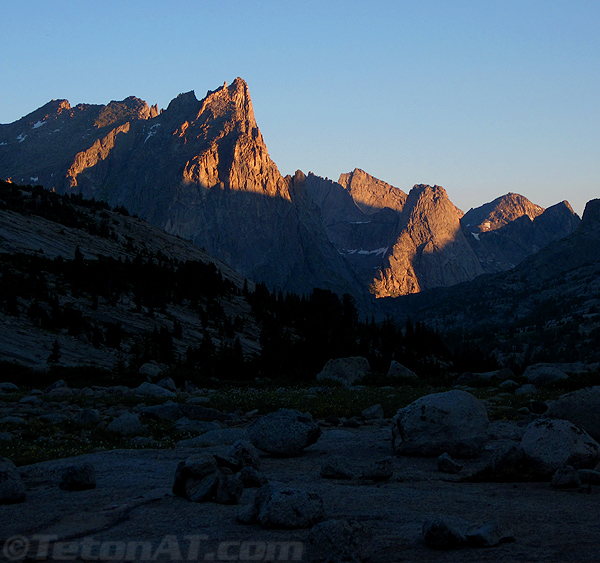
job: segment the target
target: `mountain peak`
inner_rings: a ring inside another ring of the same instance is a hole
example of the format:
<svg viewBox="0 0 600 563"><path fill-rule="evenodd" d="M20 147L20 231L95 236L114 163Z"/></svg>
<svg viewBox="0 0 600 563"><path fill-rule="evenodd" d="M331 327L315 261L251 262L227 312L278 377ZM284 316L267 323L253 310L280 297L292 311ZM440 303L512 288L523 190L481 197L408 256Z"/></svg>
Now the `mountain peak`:
<svg viewBox="0 0 600 563"><path fill-rule="evenodd" d="M583 215L581 225L584 227L592 227L596 228L600 227L600 199L594 199L587 202Z"/></svg>
<svg viewBox="0 0 600 563"><path fill-rule="evenodd" d="M344 187L349 192L357 206L365 213L369 215L375 214L383 208L389 208L401 213L405 203L407 195L402 190L376 178L363 170L355 168L352 172L341 174L338 183Z"/></svg>
<svg viewBox="0 0 600 563"><path fill-rule="evenodd" d="M497 198L491 202L470 210L465 214L462 220L463 226L471 232L480 233L496 230L522 216L528 216L532 221L544 212L544 208L533 203L525 197L519 194L510 192Z"/></svg>

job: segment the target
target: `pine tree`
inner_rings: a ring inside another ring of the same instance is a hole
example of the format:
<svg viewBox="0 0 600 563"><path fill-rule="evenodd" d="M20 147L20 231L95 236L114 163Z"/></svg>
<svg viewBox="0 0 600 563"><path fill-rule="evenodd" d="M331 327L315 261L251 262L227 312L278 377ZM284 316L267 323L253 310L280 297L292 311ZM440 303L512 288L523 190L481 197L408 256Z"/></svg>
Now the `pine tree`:
<svg viewBox="0 0 600 563"><path fill-rule="evenodd" d="M59 362L61 355L60 345L59 344L57 339L55 339L52 346L52 350L47 360L47 363L51 364L55 364Z"/></svg>

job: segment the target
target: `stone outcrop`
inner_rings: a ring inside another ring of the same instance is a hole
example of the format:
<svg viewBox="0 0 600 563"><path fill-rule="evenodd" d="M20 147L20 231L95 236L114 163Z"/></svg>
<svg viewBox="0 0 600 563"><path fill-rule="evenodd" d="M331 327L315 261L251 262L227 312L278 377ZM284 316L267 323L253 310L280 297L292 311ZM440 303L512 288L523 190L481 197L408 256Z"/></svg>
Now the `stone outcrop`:
<svg viewBox="0 0 600 563"><path fill-rule="evenodd" d="M369 372L370 368L368 360L363 357L358 356L354 357L330 359L326 364L321 372L317 376L317 381L332 381L340 383L345 387L349 387L355 384L360 383Z"/></svg>

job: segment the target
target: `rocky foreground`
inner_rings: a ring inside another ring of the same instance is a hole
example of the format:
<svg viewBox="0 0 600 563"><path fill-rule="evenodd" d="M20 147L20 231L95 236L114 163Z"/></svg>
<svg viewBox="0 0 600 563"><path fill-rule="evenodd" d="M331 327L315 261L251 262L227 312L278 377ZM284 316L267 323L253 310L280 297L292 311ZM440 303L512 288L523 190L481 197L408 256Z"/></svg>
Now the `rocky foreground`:
<svg viewBox="0 0 600 563"><path fill-rule="evenodd" d="M494 401L483 402L463 388L427 394L387 418L380 404L364 410L361 417L314 420L310 414L283 408L262 416L254 412L227 412L213 408L201 390L171 391L165 381L162 387L147 382L136 389L113 388L76 390L59 383L11 402L19 388L3 383L2 417L3 440L16 442L37 419L60 428L61 422L81 439L94 428L118 437L128 447L17 467L7 460L0 461L0 556L7 560L35 559L62 560L296 560L316 562L477 561L592 561L600 559L597 512L600 452L597 406L600 402L600 387L585 388L550 402L532 401L529 409L514 420L489 421L488 413L497 412ZM188 435L167 448L153 437L159 427L188 428ZM308 395L336 396L328 386L307 389ZM85 394L93 398L93 408L76 399ZM119 405L107 406L111 396L121 392Z"/></svg>

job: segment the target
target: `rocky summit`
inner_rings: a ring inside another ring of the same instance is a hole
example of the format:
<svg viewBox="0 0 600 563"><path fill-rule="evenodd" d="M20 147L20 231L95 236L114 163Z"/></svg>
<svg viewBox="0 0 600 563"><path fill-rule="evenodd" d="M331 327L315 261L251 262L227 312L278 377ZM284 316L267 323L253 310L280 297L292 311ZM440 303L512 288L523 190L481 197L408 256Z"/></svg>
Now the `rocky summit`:
<svg viewBox="0 0 600 563"><path fill-rule="evenodd" d="M160 228L188 240L253 281L266 282L270 288L307 294L315 287L353 295L364 307L370 291L377 297L398 296L471 280L481 274L507 270L553 241L570 234L579 221L566 202L545 211L518 194L509 194L464 215L452 204L442 187L416 185L409 194L359 169L340 175L338 183L302 172L284 178L271 158L255 119L248 86L240 77L198 99L193 91L178 95L163 111L135 97L102 105L79 104L73 108L67 100L54 100L16 122L0 126L0 177L21 184L38 184L61 193L79 194L108 202L112 206L122 206Z"/></svg>

